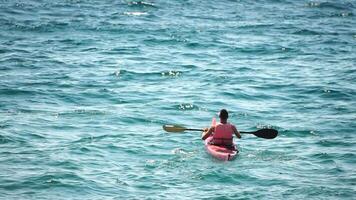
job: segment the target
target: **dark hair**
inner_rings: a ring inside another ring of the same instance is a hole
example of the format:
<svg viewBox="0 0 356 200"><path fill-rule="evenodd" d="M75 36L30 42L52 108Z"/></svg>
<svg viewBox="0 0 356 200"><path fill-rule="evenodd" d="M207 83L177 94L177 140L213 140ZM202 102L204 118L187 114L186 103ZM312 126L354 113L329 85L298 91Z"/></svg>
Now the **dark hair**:
<svg viewBox="0 0 356 200"><path fill-rule="evenodd" d="M219 118L224 119L224 120L228 119L228 111L225 109L221 109L219 113Z"/></svg>

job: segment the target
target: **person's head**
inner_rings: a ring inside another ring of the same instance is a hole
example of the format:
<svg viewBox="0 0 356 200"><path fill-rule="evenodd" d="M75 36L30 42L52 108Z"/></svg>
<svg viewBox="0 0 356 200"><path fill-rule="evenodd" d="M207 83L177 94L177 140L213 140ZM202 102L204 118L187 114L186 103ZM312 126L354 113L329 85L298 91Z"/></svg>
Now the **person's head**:
<svg viewBox="0 0 356 200"><path fill-rule="evenodd" d="M221 120L226 121L228 118L228 111L225 109L221 109L219 113L219 117Z"/></svg>

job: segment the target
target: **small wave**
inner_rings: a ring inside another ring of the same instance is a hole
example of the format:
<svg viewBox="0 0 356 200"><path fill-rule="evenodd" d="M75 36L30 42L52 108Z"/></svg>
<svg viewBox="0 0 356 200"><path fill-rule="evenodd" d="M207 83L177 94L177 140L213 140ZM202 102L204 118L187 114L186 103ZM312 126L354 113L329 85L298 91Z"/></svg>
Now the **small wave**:
<svg viewBox="0 0 356 200"><path fill-rule="evenodd" d="M31 141L32 143L32 139L39 139L43 139L41 136L34 134L36 135L27 134L28 133L24 134L21 135L19 134L13 135L0 135L0 144L8 144L11 146L13 145L19 147L30 147L32 146ZM31 139L27 138L28 135ZM38 138L36 138L36 136L40 136ZM37 153L35 152L30 152L33 153ZM30 137L35 137L33 138Z"/></svg>
<svg viewBox="0 0 356 200"><path fill-rule="evenodd" d="M212 15L207 15L205 16L200 14L198 15L186 15L185 17L189 19L193 19L193 20L195 19L207 21L211 20L212 21L224 21L228 19L224 17L216 17Z"/></svg>
<svg viewBox="0 0 356 200"><path fill-rule="evenodd" d="M296 31L292 34L301 35L322 35L322 34L321 32L305 29L300 30Z"/></svg>
<svg viewBox="0 0 356 200"><path fill-rule="evenodd" d="M143 1L134 1L127 3L130 5L128 6L135 7L144 8L148 7L155 8L157 7L152 3Z"/></svg>
<svg viewBox="0 0 356 200"><path fill-rule="evenodd" d="M183 73L179 71L169 71L167 72L162 72L161 75L165 77L177 77L181 75Z"/></svg>
<svg viewBox="0 0 356 200"><path fill-rule="evenodd" d="M277 126L276 126L269 124L260 124L260 123L256 125L256 128L259 129L267 129L265 128L270 129L274 129L278 130Z"/></svg>
<svg viewBox="0 0 356 200"><path fill-rule="evenodd" d="M182 65L182 67L189 69L196 69L199 67L197 66L192 64L188 64L186 65Z"/></svg>
<svg viewBox="0 0 356 200"><path fill-rule="evenodd" d="M30 20L25 20L27 21L11 21L7 23L10 29L13 30L28 31L44 33L48 33L57 31L62 30L63 30L71 25L67 22L55 21L42 22Z"/></svg>
<svg viewBox="0 0 356 200"><path fill-rule="evenodd" d="M145 161L145 167L151 169L157 168L159 165L159 161L153 159L149 159Z"/></svg>
<svg viewBox="0 0 356 200"><path fill-rule="evenodd" d="M98 48L94 47L90 47L88 48L82 49L81 52L96 52L100 51Z"/></svg>
<svg viewBox="0 0 356 200"><path fill-rule="evenodd" d="M258 29L264 30L273 26L275 25L273 24L244 24L239 27L240 28L243 30L248 29L246 30L250 29L257 30L255 29L259 30Z"/></svg>
<svg viewBox="0 0 356 200"><path fill-rule="evenodd" d="M193 104L189 103L184 103L180 104L177 106L179 110L199 110L199 107Z"/></svg>
<svg viewBox="0 0 356 200"><path fill-rule="evenodd" d="M320 3L318 2L310 2L306 4L306 6L311 7L319 7L320 5Z"/></svg>
<svg viewBox="0 0 356 200"><path fill-rule="evenodd" d="M154 73L137 72L126 70L120 69L115 72L112 74L118 77L137 77L151 75L156 74Z"/></svg>
<svg viewBox="0 0 356 200"><path fill-rule="evenodd" d="M306 5L309 7L314 7L323 9L323 8L327 9L344 10L349 10L355 7L353 5L352 3L345 3L339 2L335 1L337 2L320 2L322 3L316 2L310 2Z"/></svg>
<svg viewBox="0 0 356 200"><path fill-rule="evenodd" d="M12 139L6 136L0 135L0 144L4 144L14 142Z"/></svg>
<svg viewBox="0 0 356 200"><path fill-rule="evenodd" d="M148 15L148 13L146 12L124 12L125 15L134 16L141 16Z"/></svg>
<svg viewBox="0 0 356 200"><path fill-rule="evenodd" d="M352 153L346 153L341 156L343 160L345 160L347 162L351 163L355 163L356 159L356 154Z"/></svg>
<svg viewBox="0 0 356 200"><path fill-rule="evenodd" d="M352 147L354 144L350 142L348 142L344 140L340 141L341 140L329 139L322 139L324 140L317 141L316 144L324 147L333 147L337 146L344 147Z"/></svg>
<svg viewBox="0 0 356 200"><path fill-rule="evenodd" d="M103 135L99 136L87 136L83 137L78 140L72 142L73 144L80 143L88 143L97 142L102 140L106 140L106 138L109 142L110 141L117 138L121 138L124 136L120 135Z"/></svg>
<svg viewBox="0 0 356 200"><path fill-rule="evenodd" d="M129 186L129 184L125 181L122 180L118 178L116 179L116 183L121 185L124 186Z"/></svg>
<svg viewBox="0 0 356 200"><path fill-rule="evenodd" d="M314 130L284 130L280 128L276 127L275 128L279 130L279 134L282 135L289 137L304 137L315 136L319 135L319 132Z"/></svg>
<svg viewBox="0 0 356 200"><path fill-rule="evenodd" d="M70 148L71 152L72 153L80 155L85 154L92 152L90 148L82 146L78 147L72 147Z"/></svg>
<svg viewBox="0 0 356 200"><path fill-rule="evenodd" d="M351 17L355 15L351 12L342 12L340 13L334 14L335 17Z"/></svg>
<svg viewBox="0 0 356 200"><path fill-rule="evenodd" d="M280 53L284 53L288 51L292 51L292 49L279 46L269 46L261 45L257 45L255 46L237 47L228 48L224 51L228 52L232 52L236 53L237 52L245 54L251 54L266 55Z"/></svg>
<svg viewBox="0 0 356 200"><path fill-rule="evenodd" d="M32 140L36 139L43 140L41 139L46 139L46 137L42 135L34 133L26 133L26 137L28 137Z"/></svg>
<svg viewBox="0 0 356 200"><path fill-rule="evenodd" d="M11 52L11 50L5 49L0 49L0 54L4 54L10 52ZM0 37L1 37L1 36L0 35Z"/></svg>
<svg viewBox="0 0 356 200"><path fill-rule="evenodd" d="M80 115L106 115L110 113L107 111L99 110L83 109L75 109L75 110L63 112L58 113L57 116Z"/></svg>
<svg viewBox="0 0 356 200"><path fill-rule="evenodd" d="M142 79L148 80L151 79L155 79L160 76L163 77L170 77L172 78L181 76L183 72L181 71L177 71L173 70L160 72L159 71L155 72L137 72L126 70L118 69L120 70L118 70L111 75L113 75L117 77L127 79L125 80Z"/></svg>
<svg viewBox="0 0 356 200"><path fill-rule="evenodd" d="M26 95L34 95L38 92L35 91L24 89L7 88L2 88L1 90L0 88L0 94L5 95L11 96Z"/></svg>
<svg viewBox="0 0 356 200"><path fill-rule="evenodd" d="M46 174L41 175L26 177L23 181L9 182L5 185L1 186L9 190L28 188L35 189L41 189L55 187L66 187L70 188L76 185L78 181L86 181L74 173L66 173L62 172L62 173L58 172L60 173Z"/></svg>
<svg viewBox="0 0 356 200"><path fill-rule="evenodd" d="M354 95L351 92L353 91L347 92L349 91L339 91L335 89L324 89L321 91L322 93L321 97L330 99L341 100L352 100L354 99Z"/></svg>
<svg viewBox="0 0 356 200"><path fill-rule="evenodd" d="M11 127L11 126L12 125L8 124L4 123L6 124L0 124L0 129L5 129ZM0 136L0 141L1 139L1 134Z"/></svg>
<svg viewBox="0 0 356 200"><path fill-rule="evenodd" d="M182 42L186 42L186 40L184 39L176 38L170 37L172 38L163 38L151 37L149 38L144 40L144 43L147 44L158 45L156 44L163 45L175 45Z"/></svg>
<svg viewBox="0 0 356 200"><path fill-rule="evenodd" d="M140 49L136 46L128 46L124 47L116 47L108 50L102 53L113 55L111 54L125 54L129 55L134 54L138 54L140 53Z"/></svg>
<svg viewBox="0 0 356 200"><path fill-rule="evenodd" d="M327 160L325 159L329 160L332 160L334 157L327 153L317 153L310 156L313 158L315 158L319 160Z"/></svg>
<svg viewBox="0 0 356 200"><path fill-rule="evenodd" d="M76 162L77 161L69 160L55 160L49 163L50 167L51 166L57 167L58 166L65 169L75 170L79 170L81 169L81 165Z"/></svg>
<svg viewBox="0 0 356 200"><path fill-rule="evenodd" d="M173 149L172 152L173 154L178 155L186 155L190 153L181 148L175 148L177 149Z"/></svg>
<svg viewBox="0 0 356 200"><path fill-rule="evenodd" d="M15 63L17 64L27 62L25 61L27 60L22 57L17 57L11 56L13 57L4 58L0 60L1 62L6 63ZM23 52L20 53L31 53L27 51L19 50ZM20 52L16 50L17 54L18 53Z"/></svg>

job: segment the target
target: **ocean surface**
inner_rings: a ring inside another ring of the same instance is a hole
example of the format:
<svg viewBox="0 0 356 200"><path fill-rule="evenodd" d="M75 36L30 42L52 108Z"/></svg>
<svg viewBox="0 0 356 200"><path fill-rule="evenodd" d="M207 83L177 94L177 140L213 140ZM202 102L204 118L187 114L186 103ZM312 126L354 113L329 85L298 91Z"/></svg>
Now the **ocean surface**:
<svg viewBox="0 0 356 200"><path fill-rule="evenodd" d="M152 0L142 1L120 0L0 0L0 199L12 200L25 199L220 199L356 199L356 0L327 1L261 0L254 1L232 0ZM192 128L207 128L218 111L225 107L230 113L229 121L235 124L240 131L254 131L264 127L272 127L279 131L279 136L271 141L246 134L237 142L240 152L236 159L230 162L218 161L206 153L199 132L167 133L161 127L165 124L177 124Z"/></svg>

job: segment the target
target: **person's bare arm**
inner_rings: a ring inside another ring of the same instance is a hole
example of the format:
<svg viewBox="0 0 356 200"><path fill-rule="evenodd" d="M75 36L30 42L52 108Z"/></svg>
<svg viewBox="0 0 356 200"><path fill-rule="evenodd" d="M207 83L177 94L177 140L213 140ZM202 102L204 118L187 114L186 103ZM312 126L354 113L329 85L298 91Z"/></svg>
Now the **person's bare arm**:
<svg viewBox="0 0 356 200"><path fill-rule="evenodd" d="M233 124L232 128L234 132L234 133L236 136L236 137L240 139L241 138L241 134L240 133L234 125Z"/></svg>
<svg viewBox="0 0 356 200"><path fill-rule="evenodd" d="M211 128L205 128L203 133L202 134L202 140L204 140L208 138L213 132L214 131L214 127L209 127Z"/></svg>

